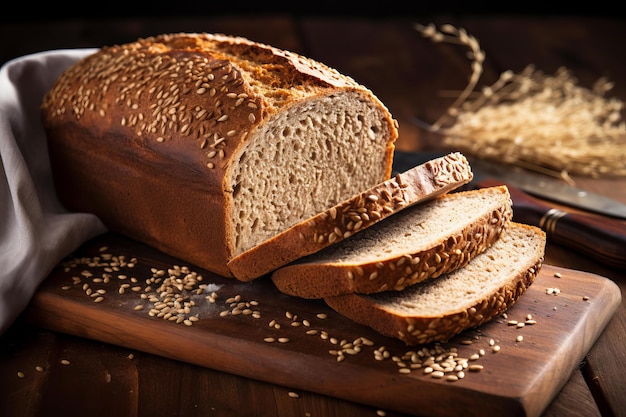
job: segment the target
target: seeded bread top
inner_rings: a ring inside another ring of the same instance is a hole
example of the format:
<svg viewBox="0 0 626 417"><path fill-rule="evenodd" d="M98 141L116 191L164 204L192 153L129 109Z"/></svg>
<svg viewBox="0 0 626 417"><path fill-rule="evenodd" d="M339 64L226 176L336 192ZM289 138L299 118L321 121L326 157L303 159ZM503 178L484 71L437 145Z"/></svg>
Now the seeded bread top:
<svg viewBox="0 0 626 417"><path fill-rule="evenodd" d="M210 168L216 167L218 159L231 152L261 120L276 112L289 101L316 94L323 88L363 88L352 79L322 64L294 53L251 41L245 38L210 34L192 34L178 33L146 38L128 44L107 46L87 57L66 71L43 100L44 118L50 126L73 119L101 131L118 131L123 135L130 130L148 146L153 142L174 142L184 139L193 146L205 150L192 154ZM167 150L174 157L178 152L178 146L168 146Z"/></svg>

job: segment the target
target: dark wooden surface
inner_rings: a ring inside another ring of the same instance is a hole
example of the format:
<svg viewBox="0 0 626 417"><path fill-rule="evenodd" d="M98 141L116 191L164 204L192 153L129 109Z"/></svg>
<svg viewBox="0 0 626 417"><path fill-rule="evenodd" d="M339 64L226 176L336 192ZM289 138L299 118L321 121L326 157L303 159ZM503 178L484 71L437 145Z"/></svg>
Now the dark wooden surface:
<svg viewBox="0 0 626 417"><path fill-rule="evenodd" d="M620 289L610 280L600 276L548 265L544 266L535 282L518 303L508 311L509 318L523 322L529 313L537 323L521 329L510 326L505 319L496 319L476 330L469 331L445 344L446 349L457 348L460 357L468 357L482 349L489 353L472 363L485 367L480 373L467 371L466 377L456 383L434 379L417 370L408 375L400 374L398 365L390 359L381 361L375 359L374 352L383 346L393 356L401 357L415 348L408 347L402 342L384 337L335 313L320 300L304 300L279 293L269 279L259 279L252 283L243 283L198 270L209 289L195 295L198 285L190 289L190 299L196 303L187 313L199 320L189 323L174 323L148 314L154 304L139 296L143 293L158 295L157 285L146 291L152 268L166 270L185 263L115 234L106 234L86 244L73 257L80 259L102 257L104 253L135 260L132 268L121 266L108 283L97 282L82 273L88 270L95 278L105 275L106 265L90 266L83 263L67 268L59 266L49 277L35 296L27 313L29 323L54 331L110 343L133 351L141 351L290 388L295 391L318 393L386 410L410 413L419 407L425 415L441 417L488 417L495 415L538 417L574 371L610 320L621 301ZM372 342L355 355L346 354L341 364L328 351L341 348L330 339L353 341L363 337ZM229 314L233 297L240 297L241 302L255 302L248 307L259 315ZM140 291L118 291L132 277L137 278ZM106 290L99 302L85 292L84 284L94 292ZM425 399L446 397L450 402L445 406ZM267 337L288 338L288 342L268 343ZM548 288L560 288L559 296L545 293ZM210 303L205 297L215 291L219 297ZM501 348L497 354L492 352L491 339ZM269 325L273 320L281 324L280 330ZM28 384L31 380L23 378L19 383ZM75 282L73 277L81 277L81 282ZM37 376L31 369L28 377ZM472 345L462 344L471 339ZM322 333L331 336L324 340Z"/></svg>
<svg viewBox="0 0 626 417"><path fill-rule="evenodd" d="M414 116L432 122L451 102L440 95L439 91L463 89L469 73L468 62L459 48L431 44L413 30L413 23L451 23L465 28L478 38L487 55L483 82L489 84L504 70L519 71L531 62L548 74L565 65L587 87L604 75L616 83L613 95L626 100L626 61L622 55L626 29L625 20L606 16L464 15L452 13L446 15L400 14L396 16L344 16L273 14L260 16L228 14L216 16L91 19L76 17L61 21L3 21L0 25L0 62L29 53L58 48L90 47L133 40L137 37L176 31L207 31L240 35L305 54L333 66L368 86L386 103L400 124L399 150L429 150L438 148L438 139L424 133L411 123ZM10 416L81 415L242 415L315 416L376 415L377 409L325 395L299 391L300 397L295 401L287 394L291 389L285 385L272 384L127 348L30 326L23 317L0 340L0 407ZM623 344L626 331L626 301L622 302L606 328L542 416L626 416L626 349ZM555 244L548 243L546 263L600 275L614 280L623 294L626 287L626 271L611 268ZM577 184L626 202L625 180L579 180ZM72 366L60 365L62 358L71 358ZM21 369L26 378L18 378L14 369ZM45 372L34 371L36 365L45 366ZM417 406L410 414L424 415ZM399 415L388 410L387 415Z"/></svg>

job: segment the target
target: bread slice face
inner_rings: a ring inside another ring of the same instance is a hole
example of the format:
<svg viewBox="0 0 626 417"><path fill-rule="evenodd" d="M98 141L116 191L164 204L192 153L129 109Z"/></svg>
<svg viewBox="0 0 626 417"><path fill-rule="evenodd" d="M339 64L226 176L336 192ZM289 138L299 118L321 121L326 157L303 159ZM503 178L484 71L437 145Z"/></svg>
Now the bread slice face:
<svg viewBox="0 0 626 417"><path fill-rule="evenodd" d="M249 281L271 272L293 261L316 252L366 229L387 217L413 205L449 192L470 182L473 176L469 163L463 154L454 152L419 165L354 196L316 215L293 226L279 234L232 259L228 264L233 276L242 281ZM293 204L303 204L297 198Z"/></svg>
<svg viewBox="0 0 626 417"><path fill-rule="evenodd" d="M273 272L271 278L278 289L285 294L311 299L335 296L352 293L369 294L387 291L400 291L411 285L452 271L464 266L475 256L483 252L499 238L502 231L512 219L512 202L506 185L444 194L406 209L346 239L312 255L297 260Z"/></svg>
<svg viewBox="0 0 626 417"><path fill-rule="evenodd" d="M334 310L358 323L368 326L384 335L402 340L408 345L415 345L447 341L464 330L481 325L500 315L513 305L534 281L543 263L545 251L546 237L544 232L537 227L511 222L498 241L483 253L472 259L465 267L431 280L414 285L401 292L387 292L370 295L350 294L326 298L325 302Z"/></svg>

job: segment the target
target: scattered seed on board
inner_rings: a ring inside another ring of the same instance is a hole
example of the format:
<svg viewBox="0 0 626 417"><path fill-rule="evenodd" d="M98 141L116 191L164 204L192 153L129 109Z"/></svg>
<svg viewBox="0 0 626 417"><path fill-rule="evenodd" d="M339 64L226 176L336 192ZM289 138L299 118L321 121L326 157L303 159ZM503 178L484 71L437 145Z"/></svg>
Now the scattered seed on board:
<svg viewBox="0 0 626 417"><path fill-rule="evenodd" d="M464 369L475 372L483 369L482 365L475 364L469 365L467 361L475 361L485 354L483 349L465 359L456 360L456 348L446 352L439 346L436 354L432 352L428 354L438 358L432 363L433 367L423 366L426 359L415 352L408 352L401 356L392 356L384 346L374 350L374 359L378 361L393 359L401 374L410 374L412 370L421 368L432 377L452 381L457 381L465 376ZM169 271L170 279L178 279L179 284L185 274L191 275L191 271L184 267L175 266L168 270L159 270L151 268L153 276L142 286L137 278L128 279L128 274L118 274L118 280L130 281L138 285L120 284L120 294L124 293L123 289L129 288L137 292L142 291L141 298L154 303L155 307L150 309L150 316L163 318L190 326L199 317L189 315L191 303L186 307L185 313L166 313L160 310L165 306L163 298L173 283L163 285ZM363 346L373 346L374 342L365 338L358 338L351 342L337 337L331 337L326 330L310 329L311 323L307 320L298 320L298 315L286 310L285 317L290 319L290 327L307 326L306 334L320 334L321 339L335 345L336 349L331 350L336 357L337 362L342 362L347 356L358 354ZM227 299L226 302L231 308L219 313L221 317L240 314L245 315L249 314L256 318L260 318L260 311L249 308L260 304L256 301L243 302L240 294ZM91 289L89 283L81 283L80 277L73 277L73 285L83 285L83 291L91 290L100 302L104 300L104 290ZM196 295L201 295L208 285L196 286L201 279L198 274L198 280L183 288ZM291 340L287 337L267 337L262 340L267 343L286 343ZM214 304L219 296L214 292L204 298ZM280 324L275 320L270 320L269 328L280 329ZM494 339L489 341L493 352L499 351L500 347L496 345ZM93 277L93 272L85 270L80 274L85 278ZM470 345L475 342L469 338L460 341L461 345ZM317 313L316 318L322 320L327 319L327 313ZM144 304L138 304L133 308L139 312L144 309ZM109 270L119 270L119 266L111 262ZM163 284L159 289L153 289L152 284ZM182 294L178 301L182 303L187 300ZM70 365L69 360L61 360L62 365ZM509 324L519 325L521 323L511 320ZM526 325L530 319L531 315L527 315ZM378 415L386 415L381 409ZM107 277L102 273L102 282ZM128 358L132 359L133 355L129 353ZM133 258L133 266L137 261ZM91 282L98 282L92 278ZM291 396L298 393L290 393ZM182 291L179 286L178 291ZM501 316L506 319L506 315Z"/></svg>
<svg viewBox="0 0 626 417"><path fill-rule="evenodd" d="M560 293L560 289L558 288L547 288L546 290L546 294L551 295L555 295L555 296L559 294Z"/></svg>
<svg viewBox="0 0 626 417"><path fill-rule="evenodd" d="M299 398L299 394L295 392L291 391L288 393L289 397L294 398Z"/></svg>

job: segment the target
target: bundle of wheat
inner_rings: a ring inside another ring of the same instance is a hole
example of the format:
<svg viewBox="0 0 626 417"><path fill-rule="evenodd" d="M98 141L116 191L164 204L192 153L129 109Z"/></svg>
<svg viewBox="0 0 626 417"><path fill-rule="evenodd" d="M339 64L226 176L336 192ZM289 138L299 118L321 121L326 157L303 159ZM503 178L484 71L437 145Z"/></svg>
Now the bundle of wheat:
<svg viewBox="0 0 626 417"><path fill-rule="evenodd" d="M475 90L482 73L485 54L481 49L478 40L463 30L450 25L443 25L439 31L433 24L425 26L416 24L416 30L434 42L444 42L462 45L468 48L472 71L470 75L468 84L444 114L436 122L426 125L428 129L443 136L443 145L466 153L499 160L552 174L571 181L570 174L593 177L610 176L626 176L626 124L622 116L624 104L620 99L604 97L614 84L603 78L598 80L591 89L583 88L567 68L561 68L553 75L547 75L530 65L519 73L504 71L495 83L480 90Z"/></svg>

